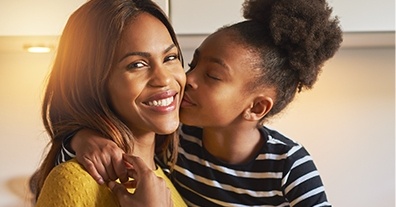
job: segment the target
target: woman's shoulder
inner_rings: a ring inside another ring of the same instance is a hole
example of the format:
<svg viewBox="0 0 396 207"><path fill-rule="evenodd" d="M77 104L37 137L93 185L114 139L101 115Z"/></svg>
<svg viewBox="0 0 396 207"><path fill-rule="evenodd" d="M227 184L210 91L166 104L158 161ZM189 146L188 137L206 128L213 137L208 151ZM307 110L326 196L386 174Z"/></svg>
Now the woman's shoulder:
<svg viewBox="0 0 396 207"><path fill-rule="evenodd" d="M109 189L104 185L99 185L84 168L74 159L63 163L53 168L47 177L45 181L37 203L38 204L43 204L42 206L54 205L61 206L71 206L69 205L79 206L94 205L102 203L104 204L113 203L114 199Z"/></svg>
<svg viewBox="0 0 396 207"><path fill-rule="evenodd" d="M64 181L73 183L74 182L82 181L85 183L93 182L96 183L95 181L84 168L83 166L78 163L75 159L73 159L66 162L60 164L54 167L49 174L47 178L47 180L49 179L53 179L57 180L61 182ZM91 179L86 179L89 178Z"/></svg>
<svg viewBox="0 0 396 207"><path fill-rule="evenodd" d="M61 163L53 168L51 172L56 171L62 171L66 169L76 171L85 171L82 165L78 163L76 159L74 158L62 163Z"/></svg>
<svg viewBox="0 0 396 207"><path fill-rule="evenodd" d="M67 191L70 190L82 190L88 194L109 189L104 185L99 185L93 178L84 168L81 164L78 163L76 159L73 159L68 161L54 167L48 176L45 182L51 182L51 184L55 184Z"/></svg>

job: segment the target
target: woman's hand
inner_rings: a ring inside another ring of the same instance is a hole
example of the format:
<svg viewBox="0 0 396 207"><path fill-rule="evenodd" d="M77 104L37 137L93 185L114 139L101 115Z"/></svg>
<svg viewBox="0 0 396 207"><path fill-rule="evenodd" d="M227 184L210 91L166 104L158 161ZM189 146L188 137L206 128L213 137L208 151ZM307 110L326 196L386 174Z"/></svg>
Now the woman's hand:
<svg viewBox="0 0 396 207"><path fill-rule="evenodd" d="M124 151L121 149L112 141L103 137L95 131L87 129L82 129L73 137L71 141L71 145L72 149L76 152L76 158L78 162L84 166L87 171L99 184L103 184L109 181L113 181L119 178L122 183L128 181L127 170L123 158Z"/></svg>
<svg viewBox="0 0 396 207"><path fill-rule="evenodd" d="M133 168L128 169L128 175L134 179L134 184L136 188L134 194L129 193L124 185L112 181L108 183L109 187L116 196L120 203L121 207L166 207L173 206L173 202L171 198L171 193L169 189L166 185L166 182L161 178L155 175L153 171L144 163L142 159L132 156L124 155L125 161L131 164Z"/></svg>

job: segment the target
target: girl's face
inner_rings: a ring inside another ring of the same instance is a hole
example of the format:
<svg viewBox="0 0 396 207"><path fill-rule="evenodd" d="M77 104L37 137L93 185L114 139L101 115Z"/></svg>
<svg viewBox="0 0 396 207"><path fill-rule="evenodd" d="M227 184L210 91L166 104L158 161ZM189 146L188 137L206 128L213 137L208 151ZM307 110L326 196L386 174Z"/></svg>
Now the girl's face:
<svg viewBox="0 0 396 207"><path fill-rule="evenodd" d="M194 57L190 65L190 71L187 72L187 80L184 97L181 105L180 116L181 122L185 124L201 127L219 127L232 126L233 123L237 123L242 117L243 111L251 102L252 96L247 90L248 83L253 80L253 75L251 75L252 59L252 54L245 48L238 44L234 43L231 36L224 31L222 31L208 37L194 53Z"/></svg>
<svg viewBox="0 0 396 207"><path fill-rule="evenodd" d="M151 15L146 13L142 13L129 23L126 27L116 52L113 67L108 82L108 92L113 109L120 118L132 131L135 136L141 136L148 133L167 134L174 132L177 128L179 124L179 109L182 95L185 83L185 74L181 63L179 59L179 52L177 48L174 44L168 31L161 21Z"/></svg>

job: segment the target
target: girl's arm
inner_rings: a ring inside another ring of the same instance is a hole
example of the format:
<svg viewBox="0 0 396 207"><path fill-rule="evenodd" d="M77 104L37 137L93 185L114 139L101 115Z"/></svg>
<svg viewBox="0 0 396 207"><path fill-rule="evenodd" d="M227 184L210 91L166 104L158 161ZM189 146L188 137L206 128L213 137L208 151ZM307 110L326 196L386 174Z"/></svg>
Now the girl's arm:
<svg viewBox="0 0 396 207"><path fill-rule="evenodd" d="M119 148L115 143L110 140L103 137L95 131L88 129L82 129L68 139L65 139L60 153L58 157L58 163L60 163L68 160L75 156L78 162L84 166L87 171L99 184L103 184L108 181L112 180L113 181L119 178L122 183L126 182L128 179L127 170L123 158L124 151Z"/></svg>

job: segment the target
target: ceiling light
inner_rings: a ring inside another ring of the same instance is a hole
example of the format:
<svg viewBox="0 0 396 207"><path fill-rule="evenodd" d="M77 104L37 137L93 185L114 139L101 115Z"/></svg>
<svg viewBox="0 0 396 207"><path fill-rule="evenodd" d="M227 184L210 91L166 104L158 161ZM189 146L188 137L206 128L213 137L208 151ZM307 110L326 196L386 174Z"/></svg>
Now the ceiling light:
<svg viewBox="0 0 396 207"><path fill-rule="evenodd" d="M51 52L52 48L53 47L41 45L27 45L23 47L25 48L24 49L29 52L32 53L47 53Z"/></svg>

